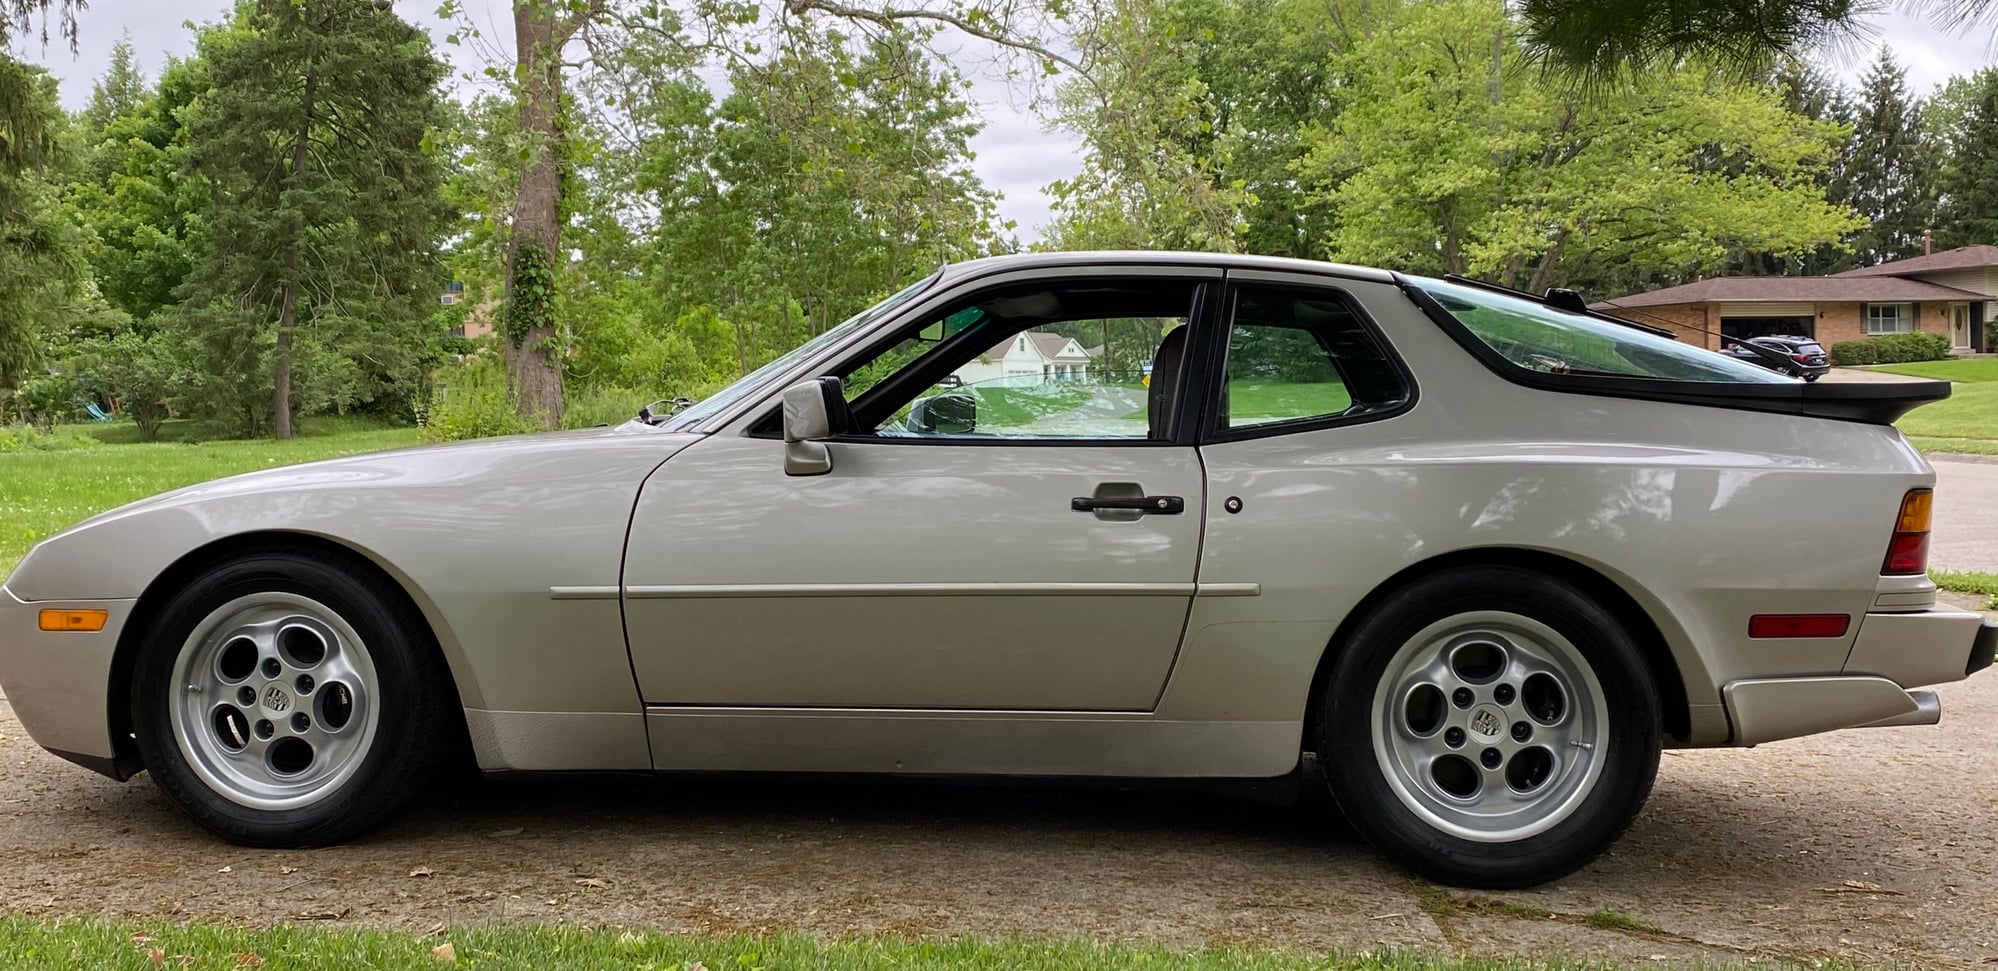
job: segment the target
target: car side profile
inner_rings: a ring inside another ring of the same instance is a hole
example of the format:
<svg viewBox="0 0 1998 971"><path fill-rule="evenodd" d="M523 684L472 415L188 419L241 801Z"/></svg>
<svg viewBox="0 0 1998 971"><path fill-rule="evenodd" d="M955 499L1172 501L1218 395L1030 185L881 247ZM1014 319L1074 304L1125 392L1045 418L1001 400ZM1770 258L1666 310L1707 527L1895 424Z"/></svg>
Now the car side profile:
<svg viewBox="0 0 1998 971"><path fill-rule="evenodd" d="M1749 363L1808 381L1815 381L1830 371L1832 365L1822 345L1812 337L1771 335L1730 342L1723 348L1723 352Z"/></svg>
<svg viewBox="0 0 1998 971"><path fill-rule="evenodd" d="M0 589L0 686L40 746L119 780L145 770L181 811L225 839L256 846L315 846L355 837L391 818L464 743L484 771L817 772L1186 780L1281 780L1328 789L1339 812L1384 853L1436 881L1493 888L1537 884L1580 868L1617 838L1647 801L1663 748L1746 746L1846 727L1936 724L1935 684L1963 679L1991 663L1998 627L1939 603L1925 571L1933 471L1890 423L1947 384L1807 384L1579 307L1472 283L1300 260L1176 253L1018 255L947 266L691 407L617 426L349 457L200 484L102 514L38 545ZM1786 525L1800 502L1837 527L1802 534Z"/></svg>

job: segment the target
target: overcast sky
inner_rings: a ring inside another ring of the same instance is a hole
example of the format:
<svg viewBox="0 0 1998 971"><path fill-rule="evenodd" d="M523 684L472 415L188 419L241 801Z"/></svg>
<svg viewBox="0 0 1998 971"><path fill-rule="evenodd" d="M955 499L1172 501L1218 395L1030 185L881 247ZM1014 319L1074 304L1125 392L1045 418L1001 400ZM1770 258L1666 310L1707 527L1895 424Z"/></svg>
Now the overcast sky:
<svg viewBox="0 0 1998 971"><path fill-rule="evenodd" d="M1078 144L1066 134L1047 132L1025 109L1024 101L992 78L980 77L978 51L967 47L966 69L986 127L974 143L977 170L986 182L1004 194L1001 214L1017 223L1022 240L1032 241L1049 215L1043 189L1049 182L1072 175L1077 167ZM74 56L59 42L44 50L37 41L17 45L16 56L47 65L62 83L63 104L76 109L86 100L92 80L105 69L113 43L128 33L149 76L154 75L167 54L186 55L193 46L187 23L217 20L230 5L230 0L92 0L80 18L80 48ZM1979 31L1968 36L1941 31L1916 18L1890 12L1869 19L1867 42L1826 56L1827 66L1849 79L1857 78L1880 45L1890 45L1908 70L1911 87L1923 94L1950 76L1979 69L1992 61L1993 47L1991 36ZM464 0L483 33L504 50L511 50L511 21L506 0ZM441 35L444 29L434 16L435 0L397 0L403 15ZM460 70L480 67L479 55L460 46L440 48L458 59Z"/></svg>

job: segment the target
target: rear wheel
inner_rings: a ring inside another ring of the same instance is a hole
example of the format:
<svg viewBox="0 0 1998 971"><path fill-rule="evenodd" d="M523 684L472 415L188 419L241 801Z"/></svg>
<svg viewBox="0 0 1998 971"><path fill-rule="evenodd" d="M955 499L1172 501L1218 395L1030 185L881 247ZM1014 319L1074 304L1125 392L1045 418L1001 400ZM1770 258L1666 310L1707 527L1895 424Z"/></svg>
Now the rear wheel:
<svg viewBox="0 0 1998 971"><path fill-rule="evenodd" d="M1641 809L1655 777L1662 736L1656 691L1638 646L1605 608L1583 592L1554 578L1513 569L1478 567L1450 571L1419 580L1365 617L1337 658L1327 689L1318 744L1335 797L1355 828L1382 850L1428 878L1452 884L1499 889L1551 881L1582 866L1613 842Z"/></svg>
<svg viewBox="0 0 1998 971"><path fill-rule="evenodd" d="M341 841L379 824L407 801L448 749L450 692L426 626L387 582L336 557L274 551L223 563L195 580L170 601L134 669L133 720L145 765L168 798L197 822L230 840L258 846L301 846Z"/></svg>

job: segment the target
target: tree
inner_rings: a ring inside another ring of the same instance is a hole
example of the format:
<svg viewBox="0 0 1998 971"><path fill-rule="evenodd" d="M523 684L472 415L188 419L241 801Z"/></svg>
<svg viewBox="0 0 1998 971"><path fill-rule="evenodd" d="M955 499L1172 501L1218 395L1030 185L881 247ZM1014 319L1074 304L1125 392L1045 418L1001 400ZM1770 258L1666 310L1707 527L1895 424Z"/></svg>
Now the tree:
<svg viewBox="0 0 1998 971"><path fill-rule="evenodd" d="M1998 244L1998 70L1985 70L1957 88L1952 103L1953 122L1939 133L1951 151L1937 182L1941 195L1938 246L1953 247L1974 244Z"/></svg>
<svg viewBox="0 0 1998 971"><path fill-rule="evenodd" d="M60 139L64 119L56 104L54 81L43 71L22 64L0 52L0 96L19 99L0 106L0 178L0 389L16 389L39 371L48 332L56 329L80 282L79 243L75 231L60 211L58 193L43 172Z"/></svg>
<svg viewBox="0 0 1998 971"><path fill-rule="evenodd" d="M1310 152L1296 170L1311 192L1340 212L1338 225L1324 240L1324 257L1425 271L1461 273L1531 290L1577 285L1597 291L1623 288L1630 267L1701 273L1718 267L1730 252L1794 253L1834 239L1856 226L1851 214L1826 202L1814 175L1837 150L1840 129L1791 114L1765 89L1719 84L1693 68L1661 73L1596 99L1574 100L1563 87L1518 69L1526 55L1512 40L1504 7L1494 0L1447 0L1400 9L1337 61L1346 82L1339 110L1310 140Z"/></svg>
<svg viewBox="0 0 1998 971"><path fill-rule="evenodd" d="M388 372L406 369L411 323L423 320L442 284L435 246L443 214L438 170L425 138L442 120L439 85L445 72L424 34L375 0L254 0L240 9L236 23L203 32L199 46L211 85L189 113L191 165L213 185L205 216L207 249L181 295L194 303L184 320L203 340L211 365L210 408L231 411L254 429L267 413L276 438L291 436L298 364L322 364L333 371L307 375L314 407L353 400L364 362ZM241 374L267 361L269 398L242 383ZM315 329L306 343L297 339L301 324ZM345 345L357 352L344 358L335 348Z"/></svg>
<svg viewBox="0 0 1998 971"><path fill-rule="evenodd" d="M138 64L130 39L127 35L114 45L108 70L94 83L90 98L78 120L87 138L101 134L112 121L134 113L148 94L148 86L143 72Z"/></svg>
<svg viewBox="0 0 1998 971"><path fill-rule="evenodd" d="M1924 231L1933 225L1936 199L1933 156L1923 137L1922 106L1907 92L1904 70L1884 48L1862 80L1844 164L1840 198L1869 222L1849 240L1858 265L1865 266L1920 255Z"/></svg>

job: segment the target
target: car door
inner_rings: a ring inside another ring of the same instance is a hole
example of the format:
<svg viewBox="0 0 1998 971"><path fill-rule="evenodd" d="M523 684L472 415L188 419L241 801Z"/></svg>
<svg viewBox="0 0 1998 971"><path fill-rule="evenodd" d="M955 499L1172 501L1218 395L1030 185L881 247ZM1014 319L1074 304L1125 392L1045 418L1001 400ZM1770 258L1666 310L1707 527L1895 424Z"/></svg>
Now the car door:
<svg viewBox="0 0 1998 971"><path fill-rule="evenodd" d="M1150 711L1174 661L1193 593L1204 504L1204 475L1188 429L1175 435L1185 337L1217 272L1151 267L1057 281L1016 277L937 296L884 329L882 338L821 370L844 378L859 427L828 442L833 468L824 475L788 475L775 424L776 398L672 458L647 481L633 514L624 573L625 612L634 673L648 705L766 708L967 709L1025 711ZM969 327L946 338L927 338L968 319Z"/></svg>

